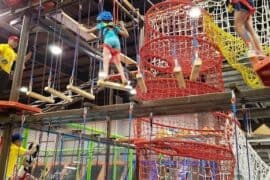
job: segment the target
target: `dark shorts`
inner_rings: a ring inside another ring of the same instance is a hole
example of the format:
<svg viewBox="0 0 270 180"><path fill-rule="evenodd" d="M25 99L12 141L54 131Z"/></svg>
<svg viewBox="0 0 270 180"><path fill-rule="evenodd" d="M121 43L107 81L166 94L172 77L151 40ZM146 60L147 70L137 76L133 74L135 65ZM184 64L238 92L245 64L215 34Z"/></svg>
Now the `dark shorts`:
<svg viewBox="0 0 270 180"><path fill-rule="evenodd" d="M247 6L240 2L233 4L235 10L238 11L247 11L247 12L251 10L247 7ZM253 0L248 0L249 5L253 8L255 7L254 4Z"/></svg>
<svg viewBox="0 0 270 180"><path fill-rule="evenodd" d="M10 81L9 74L4 71L0 68L0 84L1 82L0 89L0 93L2 93L6 91L10 84Z"/></svg>

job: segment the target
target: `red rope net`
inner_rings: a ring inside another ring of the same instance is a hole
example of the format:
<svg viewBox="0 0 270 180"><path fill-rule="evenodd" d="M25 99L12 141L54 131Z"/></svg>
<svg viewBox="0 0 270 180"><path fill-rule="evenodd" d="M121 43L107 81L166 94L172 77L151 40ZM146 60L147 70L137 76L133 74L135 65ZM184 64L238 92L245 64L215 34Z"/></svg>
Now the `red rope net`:
<svg viewBox="0 0 270 180"><path fill-rule="evenodd" d="M160 164L160 156L175 160L176 159L189 159L198 162L206 162L216 164L212 168L215 172L213 176L218 179L222 177L227 177L224 179L232 179L234 167L234 157L230 145L230 141L232 134L232 119L227 114L221 113L201 113L197 114L193 114L175 115L155 117L152 120L148 118L139 118L134 121L134 133L135 139L134 143L139 153L140 172L145 175L140 174L140 178L145 176L146 180L150 174L151 177L151 171L158 168L152 166L149 167L142 164L154 162L163 166L166 168L170 168L162 163ZM183 163L182 166L174 166L174 169L180 172L183 170ZM208 173L201 176L211 177ZM185 173L193 174L189 166L189 172ZM200 168L203 168L202 165L196 165ZM148 171L150 167L152 170Z"/></svg>
<svg viewBox="0 0 270 180"><path fill-rule="evenodd" d="M222 77L222 64L223 58L216 46L207 40L204 32L203 21L203 15L196 18L192 17L190 13L193 5L191 1L187 0L169 0L154 5L148 11L145 16L145 34L143 46L140 50L140 60L139 67L144 76L145 83L147 87L147 92L143 92L137 87L137 93L138 99L145 100L152 100L219 92L224 90L224 85ZM154 117L154 119L144 118L139 118L134 121L134 144L136 145L139 161L140 179L229 179L233 179L235 161L230 145L230 141L232 134L232 121L230 117L223 113L198 113L196 114L189 114L172 116ZM175 67L180 67L185 82L185 86L181 87L174 71ZM198 75L191 79L194 66L199 58L202 62L198 69Z"/></svg>
<svg viewBox="0 0 270 180"><path fill-rule="evenodd" d="M234 171L234 160L229 159L227 160L204 160L185 157L173 156L162 155L153 151L149 149L140 149L136 152L139 157L139 169L140 175L139 173L140 180L148 180L167 179L171 179L175 180L177 179L184 180L216 179L215 180L233 179L233 175L234 174L230 173ZM217 150L215 153L219 154L223 153Z"/></svg>
<svg viewBox="0 0 270 180"><path fill-rule="evenodd" d="M146 100L161 99L168 98L217 92L224 91L224 86L222 76L222 64L223 58L217 47L209 42L204 34L203 22L202 20L203 16L197 19L192 19L189 15L191 4L189 0L166 1L158 4L149 9L145 16L145 34L144 43L140 51L140 70L144 73L145 81L148 90L145 94L138 88L137 90L139 99ZM202 61L202 64L200 69L198 78L194 81L190 81L189 79L192 69L192 65L194 61L195 51L197 52L199 57ZM180 65L185 79L186 87L184 88L179 88L173 70L176 65Z"/></svg>

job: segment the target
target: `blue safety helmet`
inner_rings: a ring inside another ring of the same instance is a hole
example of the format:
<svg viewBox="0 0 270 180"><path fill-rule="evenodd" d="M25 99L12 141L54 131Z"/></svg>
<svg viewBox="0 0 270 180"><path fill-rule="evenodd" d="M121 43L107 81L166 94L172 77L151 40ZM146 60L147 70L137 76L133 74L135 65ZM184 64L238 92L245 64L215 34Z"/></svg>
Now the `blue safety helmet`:
<svg viewBox="0 0 270 180"><path fill-rule="evenodd" d="M23 140L23 138L20 133L16 133L14 134L13 134L11 139L13 143L14 142L18 140L21 141Z"/></svg>
<svg viewBox="0 0 270 180"><path fill-rule="evenodd" d="M102 12L98 14L100 15L98 15L96 20L99 21L112 21L113 20L113 16L112 16L111 12L107 11L102 11Z"/></svg>

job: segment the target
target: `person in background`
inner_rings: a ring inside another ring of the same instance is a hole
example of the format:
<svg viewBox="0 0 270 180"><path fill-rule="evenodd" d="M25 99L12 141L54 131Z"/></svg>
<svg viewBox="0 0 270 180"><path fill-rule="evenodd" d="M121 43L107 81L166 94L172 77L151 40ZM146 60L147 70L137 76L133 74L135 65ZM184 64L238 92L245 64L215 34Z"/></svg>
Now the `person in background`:
<svg viewBox="0 0 270 180"><path fill-rule="evenodd" d="M101 35L101 38L103 42L103 73L100 73L100 77L98 78L106 79L108 75L109 71L109 66L110 62L114 63L115 64L117 69L120 74L122 82L125 86L128 82L125 76L123 67L121 63L120 56L121 49L120 40L120 36L126 38L130 35L129 34L122 20L119 22L119 26L113 23L113 17L111 13L107 11L103 11L98 15L97 20L98 24L93 28L88 31L90 33L97 31L99 31Z"/></svg>
<svg viewBox="0 0 270 180"><path fill-rule="evenodd" d="M253 0L232 0L231 2L233 6L234 12L234 23L236 32L237 32L240 37L245 43L248 48L248 52L247 53L248 57L252 57L256 56L264 58L263 57L265 56L262 48L261 43L253 27L253 23L252 16L255 12L255 8Z"/></svg>
<svg viewBox="0 0 270 180"><path fill-rule="evenodd" d="M8 87L10 83L10 79L12 78L12 70L17 59L17 55L15 51L15 50L17 47L19 42L19 38L16 36L10 36L7 43L0 44L0 80L1 84L0 89L0 94L4 92ZM29 52L25 57L25 62L26 62L31 59L32 53L33 52Z"/></svg>
<svg viewBox="0 0 270 180"><path fill-rule="evenodd" d="M26 155L26 156L23 161L23 163L18 172L18 176L19 180L33 180L37 179L32 175L31 176L32 172L33 166L36 161L39 151L39 145L36 145L36 151L32 154L30 155ZM34 144L35 143L30 143L29 147L28 145L28 150L31 150L33 148Z"/></svg>
<svg viewBox="0 0 270 180"><path fill-rule="evenodd" d="M22 138L21 134L17 133L16 133L12 135L11 140L10 153L9 151L8 159L6 175L6 179L9 180L13 180L11 179L15 176L16 178L16 172L14 172L14 170L16 166L18 162L18 158L20 157L34 154L37 150L37 146L35 145L33 145L31 149L28 150L22 147L21 148L23 138Z"/></svg>

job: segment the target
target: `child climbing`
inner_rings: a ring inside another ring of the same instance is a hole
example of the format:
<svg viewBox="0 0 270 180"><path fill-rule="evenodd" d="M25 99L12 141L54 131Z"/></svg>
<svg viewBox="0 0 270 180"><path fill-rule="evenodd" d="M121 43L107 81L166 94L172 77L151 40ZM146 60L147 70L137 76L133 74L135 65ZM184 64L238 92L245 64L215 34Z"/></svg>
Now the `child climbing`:
<svg viewBox="0 0 270 180"><path fill-rule="evenodd" d="M7 168L6 175L7 178L5 179L11 179L14 177L16 177L16 173L14 171L15 168L17 163L18 163L18 158L22 156L33 155L37 151L37 147L36 145L32 146L32 148L28 150L27 150L22 147L21 146L23 138L22 138L21 134L17 133L16 133L12 135L11 140L12 144L11 142L10 150L8 158Z"/></svg>
<svg viewBox="0 0 270 180"><path fill-rule="evenodd" d="M96 27L93 28L88 31L90 33L97 31L99 31L101 35L101 38L103 42L103 72L99 74L99 79L105 79L108 77L109 69L109 63L111 62L115 64L117 69L120 74L121 78L123 84L127 84L127 80L125 76L123 67L121 63L120 57L121 47L120 42L119 35L125 38L129 36L128 32L124 25L123 21L118 22L120 26L119 26L113 23L113 17L111 13L107 11L103 11L98 15L97 20L98 23Z"/></svg>
<svg viewBox="0 0 270 180"><path fill-rule="evenodd" d="M26 155L25 160L24 158L23 164L20 168L18 174L19 180L24 180L29 179L27 180L32 180L36 179L35 177L31 175L33 166L36 160L37 156L39 152L39 145L35 145L32 143L31 143L28 148L28 150L30 150L35 146L36 146L36 150L33 154L29 155Z"/></svg>
<svg viewBox="0 0 270 180"><path fill-rule="evenodd" d="M252 57L257 56L262 58L265 56L262 48L260 40L258 38L253 26L252 14L255 12L255 9L253 0L232 0L232 4L234 9L234 18L235 30L244 41L248 48L247 56Z"/></svg>

